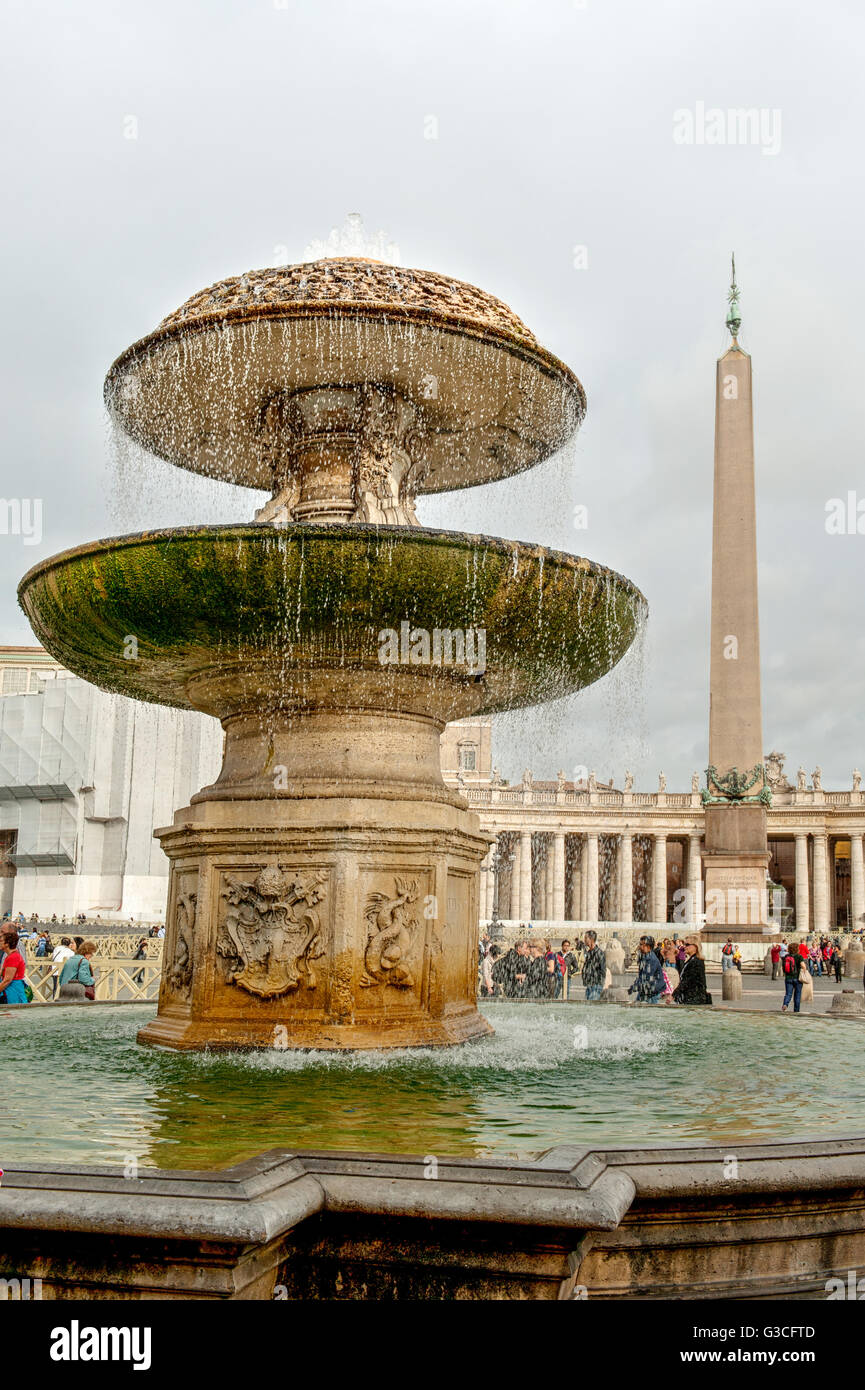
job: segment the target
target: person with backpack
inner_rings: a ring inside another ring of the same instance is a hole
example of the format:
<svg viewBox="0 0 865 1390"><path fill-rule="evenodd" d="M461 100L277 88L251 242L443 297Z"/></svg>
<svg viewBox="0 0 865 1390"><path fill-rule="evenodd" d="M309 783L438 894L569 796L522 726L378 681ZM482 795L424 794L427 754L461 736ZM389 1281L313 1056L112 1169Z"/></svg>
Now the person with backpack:
<svg viewBox="0 0 865 1390"><path fill-rule="evenodd" d="M734 953L735 949L731 937L728 936L727 940L721 950L721 957L722 971L734 968Z"/></svg>
<svg viewBox="0 0 865 1390"><path fill-rule="evenodd" d="M803 987L802 972L807 968L803 958L798 951L789 951L784 960L785 993L781 1012L787 1012L791 999L794 1004L794 1012L799 1014Z"/></svg>
<svg viewBox="0 0 865 1390"><path fill-rule="evenodd" d="M0 1005L16 1005L29 1003L33 993L28 993L25 979L26 969L24 958L18 949L19 939L18 933L13 930L6 930L3 935L2 943L5 954L0 965Z"/></svg>

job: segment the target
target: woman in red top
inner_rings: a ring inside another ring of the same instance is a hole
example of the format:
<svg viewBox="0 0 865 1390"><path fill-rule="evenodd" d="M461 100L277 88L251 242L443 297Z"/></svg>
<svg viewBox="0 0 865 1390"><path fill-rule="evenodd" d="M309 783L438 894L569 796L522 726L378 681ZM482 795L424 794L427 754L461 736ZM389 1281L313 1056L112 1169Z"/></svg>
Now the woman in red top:
<svg viewBox="0 0 865 1390"><path fill-rule="evenodd" d="M26 971L25 961L17 948L19 939L17 932L12 931L4 934L3 943L6 953L0 966L0 1005L28 1003L24 982Z"/></svg>

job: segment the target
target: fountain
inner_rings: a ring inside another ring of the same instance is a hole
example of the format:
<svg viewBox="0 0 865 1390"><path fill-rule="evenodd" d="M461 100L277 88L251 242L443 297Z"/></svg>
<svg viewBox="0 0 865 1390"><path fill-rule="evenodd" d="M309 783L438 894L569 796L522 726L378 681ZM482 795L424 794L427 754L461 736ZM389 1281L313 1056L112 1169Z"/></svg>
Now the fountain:
<svg viewBox="0 0 865 1390"><path fill-rule="evenodd" d="M486 483L533 467L575 434L586 408L582 386L503 303L465 283L354 256L243 274L204 290L120 356L107 375L106 403L118 426L153 453L185 469L272 493L253 523L147 532L80 546L33 567L20 584L19 599L39 639L67 668L104 689L217 716L226 731L221 774L156 834L170 862L167 932L158 1014L138 1040L171 1048L379 1048L455 1044L493 1031L475 1003L479 867L489 848L476 817L441 778L438 740L446 721L562 697L604 676L628 650L646 608L628 580L593 563L532 545L422 528L414 515L417 495Z"/></svg>

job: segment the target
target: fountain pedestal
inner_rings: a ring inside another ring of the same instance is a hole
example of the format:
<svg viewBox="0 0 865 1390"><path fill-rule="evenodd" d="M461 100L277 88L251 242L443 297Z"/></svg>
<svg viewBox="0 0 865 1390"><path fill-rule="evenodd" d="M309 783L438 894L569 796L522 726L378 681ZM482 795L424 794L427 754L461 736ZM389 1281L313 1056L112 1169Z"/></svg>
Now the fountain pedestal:
<svg viewBox="0 0 865 1390"><path fill-rule="evenodd" d="M440 721L418 715L328 709L240 716L226 720L226 754L220 778L175 815L174 825L156 832L171 865L164 969L157 1018L140 1032L139 1041L179 1048L358 1048L453 1044L493 1032L476 1008L478 869L490 846L474 814L442 782L439 764Z"/></svg>

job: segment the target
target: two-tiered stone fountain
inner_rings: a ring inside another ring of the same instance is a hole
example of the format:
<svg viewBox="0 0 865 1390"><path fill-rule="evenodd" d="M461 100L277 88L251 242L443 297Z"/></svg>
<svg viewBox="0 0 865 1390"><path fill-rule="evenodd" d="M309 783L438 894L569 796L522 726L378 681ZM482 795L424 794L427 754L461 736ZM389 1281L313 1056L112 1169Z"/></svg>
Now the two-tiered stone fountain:
<svg viewBox="0 0 865 1390"><path fill-rule="evenodd" d="M462 282L359 258L339 258L245 274L203 291L117 359L106 380L106 400L120 426L153 453L191 471L273 493L253 523L147 532L79 547L37 565L22 581L19 598L40 640L69 669L106 690L218 716L226 732L223 770L158 836L171 864L163 976L157 1017L138 1037L171 1048L238 1047L372 1048L457 1043L491 1031L475 1004L479 867L489 848L476 817L441 778L438 740L446 721L561 697L598 679L625 654L644 611L644 599L627 580L588 561L530 545L419 527L415 496L499 479L533 467L575 432L586 407L581 385L503 303Z"/></svg>

